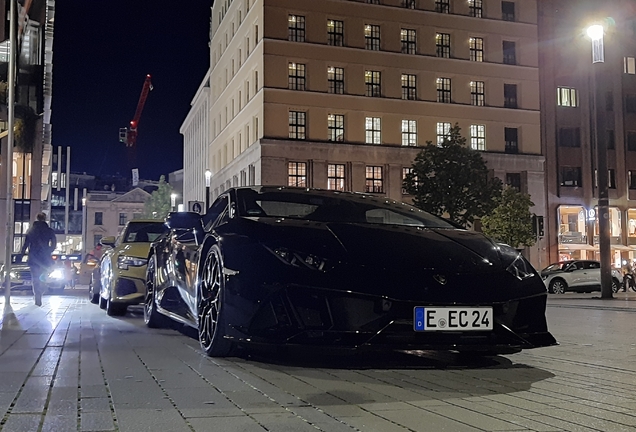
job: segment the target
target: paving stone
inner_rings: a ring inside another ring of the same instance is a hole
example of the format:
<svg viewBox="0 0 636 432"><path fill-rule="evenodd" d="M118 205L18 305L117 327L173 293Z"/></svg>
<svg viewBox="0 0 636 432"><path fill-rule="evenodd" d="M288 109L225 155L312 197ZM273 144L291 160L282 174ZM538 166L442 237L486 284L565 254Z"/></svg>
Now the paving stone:
<svg viewBox="0 0 636 432"><path fill-rule="evenodd" d="M194 428L195 432L208 432L212 431L235 432L263 432L268 430L260 425L253 419L244 414L240 416L227 416L213 419L207 418L198 418L188 419L189 424Z"/></svg>
<svg viewBox="0 0 636 432"><path fill-rule="evenodd" d="M116 416L120 432L154 432L159 431L182 432L191 432L186 422L175 409L158 410L152 409L116 409Z"/></svg>
<svg viewBox="0 0 636 432"><path fill-rule="evenodd" d="M31 414L21 414L17 413L10 415L7 421L2 428L2 432L14 432L37 431L38 429L41 418L41 415Z"/></svg>
<svg viewBox="0 0 636 432"><path fill-rule="evenodd" d="M115 430L115 425L110 411L106 412L82 412L80 415L80 431L102 431Z"/></svg>

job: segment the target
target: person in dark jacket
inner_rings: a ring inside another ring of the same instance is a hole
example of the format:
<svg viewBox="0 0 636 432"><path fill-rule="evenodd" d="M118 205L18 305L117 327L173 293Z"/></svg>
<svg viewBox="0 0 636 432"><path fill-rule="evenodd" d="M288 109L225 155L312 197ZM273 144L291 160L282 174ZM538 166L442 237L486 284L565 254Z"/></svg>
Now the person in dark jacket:
<svg viewBox="0 0 636 432"><path fill-rule="evenodd" d="M25 254L28 248L28 263L31 271L35 304L40 307L42 303L42 295L46 287L46 281L47 273L53 262L51 255L55 248L57 241L54 231L50 228L46 222L46 215L43 213L38 213L32 227L27 232L25 241L22 248L22 254Z"/></svg>

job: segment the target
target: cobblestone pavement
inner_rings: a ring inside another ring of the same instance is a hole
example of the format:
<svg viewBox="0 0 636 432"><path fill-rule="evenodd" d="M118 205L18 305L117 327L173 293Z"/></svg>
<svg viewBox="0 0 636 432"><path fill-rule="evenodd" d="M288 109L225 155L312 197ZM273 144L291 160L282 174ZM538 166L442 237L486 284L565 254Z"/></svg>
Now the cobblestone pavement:
<svg viewBox="0 0 636 432"><path fill-rule="evenodd" d="M325 358L319 355L308 356L246 353L241 357L213 359L202 356L196 340L184 331L146 329L139 309L130 311L124 318L112 318L87 301L86 290L76 290L63 296L45 296L43 308L36 308L28 296L13 297L9 308L4 307L4 318L0 328L0 406L2 431L135 431L220 431L225 432L286 431L363 432L451 431L636 431L636 293L619 293L614 300L593 299L594 295L567 294L549 299L548 316L550 329L561 346L525 351L519 354L477 360L446 353L415 352L378 356Z"/></svg>

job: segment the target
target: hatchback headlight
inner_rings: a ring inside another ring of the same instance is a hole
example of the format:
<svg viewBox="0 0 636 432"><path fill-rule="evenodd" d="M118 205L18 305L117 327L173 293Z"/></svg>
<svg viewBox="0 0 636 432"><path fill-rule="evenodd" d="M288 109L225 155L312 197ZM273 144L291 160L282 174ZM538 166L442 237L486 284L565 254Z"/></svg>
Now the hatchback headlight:
<svg viewBox="0 0 636 432"><path fill-rule="evenodd" d="M64 271L61 269L54 269L53 271L49 273L49 279L58 280L62 280L65 278L64 275Z"/></svg>
<svg viewBox="0 0 636 432"><path fill-rule="evenodd" d="M118 269L126 270L130 267L141 267L147 265L148 260L140 258L122 255L118 257L117 264Z"/></svg>

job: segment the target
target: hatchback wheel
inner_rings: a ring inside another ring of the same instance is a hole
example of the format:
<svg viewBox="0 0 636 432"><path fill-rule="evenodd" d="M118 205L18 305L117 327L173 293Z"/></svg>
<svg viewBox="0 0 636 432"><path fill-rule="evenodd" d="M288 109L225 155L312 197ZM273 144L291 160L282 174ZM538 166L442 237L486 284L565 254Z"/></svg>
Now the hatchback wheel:
<svg viewBox="0 0 636 432"><path fill-rule="evenodd" d="M144 323L150 328L159 328L167 326L167 318L158 312L155 297L155 284L156 262L156 257L154 254L148 262L146 277L146 290L144 306Z"/></svg>
<svg viewBox="0 0 636 432"><path fill-rule="evenodd" d="M554 293L555 294L563 294L565 293L567 288L567 284L561 279L554 279L550 284L550 292Z"/></svg>

